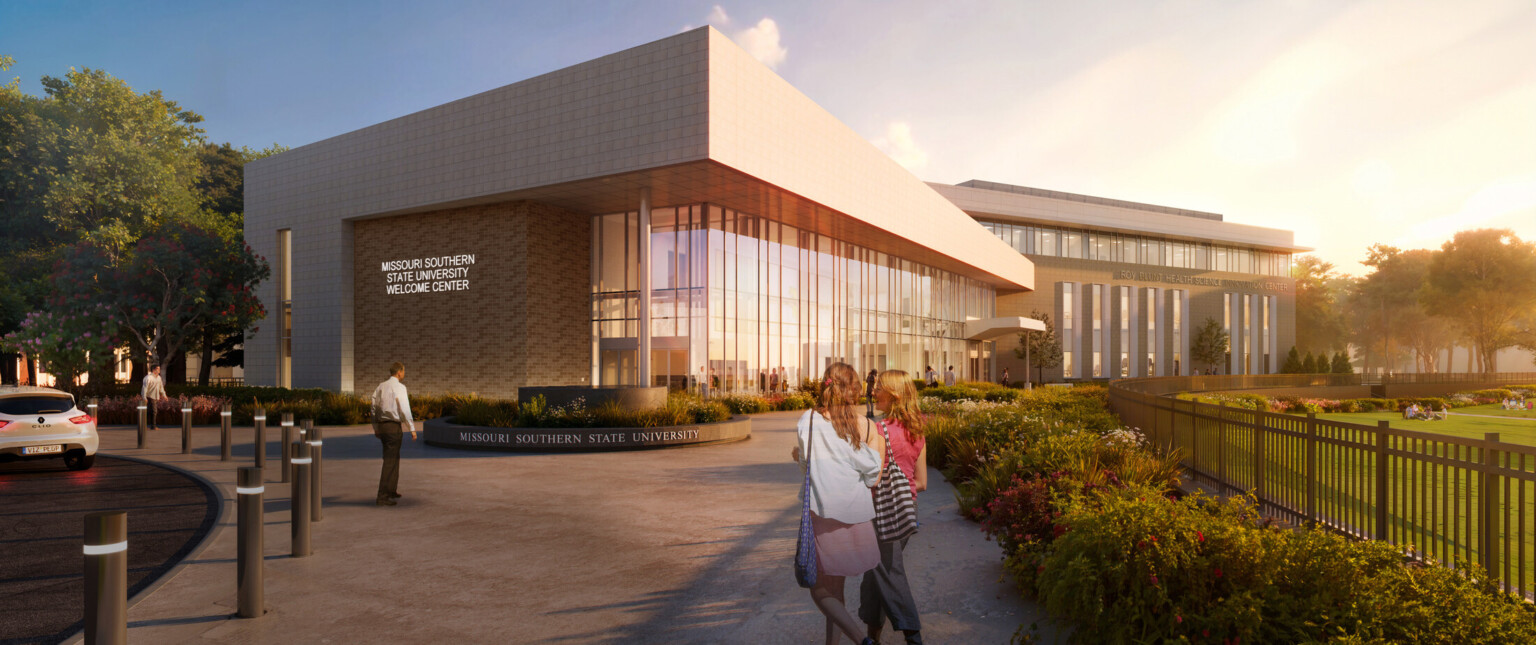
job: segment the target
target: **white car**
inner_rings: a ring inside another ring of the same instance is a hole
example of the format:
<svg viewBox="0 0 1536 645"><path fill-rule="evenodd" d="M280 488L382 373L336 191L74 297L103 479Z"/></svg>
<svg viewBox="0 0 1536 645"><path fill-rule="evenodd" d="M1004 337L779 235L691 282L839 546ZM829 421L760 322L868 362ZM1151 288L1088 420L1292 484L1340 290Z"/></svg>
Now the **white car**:
<svg viewBox="0 0 1536 645"><path fill-rule="evenodd" d="M55 389L24 386L0 386L0 462L40 458L63 458L66 466L73 470L85 470L93 465L99 442L95 419L77 407L73 395Z"/></svg>

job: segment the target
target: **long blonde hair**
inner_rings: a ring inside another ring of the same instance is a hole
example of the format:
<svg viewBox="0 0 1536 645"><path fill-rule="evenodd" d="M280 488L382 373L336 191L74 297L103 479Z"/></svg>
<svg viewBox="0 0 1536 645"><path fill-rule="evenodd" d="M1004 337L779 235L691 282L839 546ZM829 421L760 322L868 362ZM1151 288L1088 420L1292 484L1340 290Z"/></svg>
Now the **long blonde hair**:
<svg viewBox="0 0 1536 645"><path fill-rule="evenodd" d="M925 420L918 406L918 394L908 373L902 370L886 370L878 375L875 389L886 393L893 399L890 408L886 413L886 418L899 421L913 440L923 436L923 427Z"/></svg>
<svg viewBox="0 0 1536 645"><path fill-rule="evenodd" d="M854 407L862 391L861 380L857 372L848 364L839 362L829 365L825 371L819 397L818 412L829 421L839 436L856 449L863 448L864 438Z"/></svg>

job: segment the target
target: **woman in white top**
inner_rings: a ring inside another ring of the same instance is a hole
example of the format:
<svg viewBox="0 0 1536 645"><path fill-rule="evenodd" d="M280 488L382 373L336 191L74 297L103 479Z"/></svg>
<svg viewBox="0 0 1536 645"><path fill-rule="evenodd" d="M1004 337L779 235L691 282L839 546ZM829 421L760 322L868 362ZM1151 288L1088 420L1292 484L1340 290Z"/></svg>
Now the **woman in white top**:
<svg viewBox="0 0 1536 645"><path fill-rule="evenodd" d="M858 373L848 364L836 363L826 369L818 408L805 413L798 422L798 442L791 456L810 472L810 508L817 549L818 573L817 584L809 590L815 604L826 617L826 644L837 643L839 629L854 642L874 643L863 634L862 626L847 610L844 600L844 578L864 573L880 564L879 546L872 522L875 514L871 489L879 483L885 443L873 423L853 409L863 388ZM800 456L809 454L809 459L802 461Z"/></svg>

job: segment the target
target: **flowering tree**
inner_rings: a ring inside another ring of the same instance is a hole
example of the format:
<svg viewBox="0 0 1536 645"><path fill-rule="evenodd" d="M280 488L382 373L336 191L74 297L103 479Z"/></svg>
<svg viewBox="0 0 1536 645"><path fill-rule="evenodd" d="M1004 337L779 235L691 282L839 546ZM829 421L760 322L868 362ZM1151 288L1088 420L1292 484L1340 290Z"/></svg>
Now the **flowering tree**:
<svg viewBox="0 0 1536 645"><path fill-rule="evenodd" d="M59 379L59 386L69 389L80 375L90 372L93 368L109 364L113 356L113 349L120 345L115 324L106 314L104 307L98 305L95 314L65 310L46 310L26 315L18 329L0 340L0 345L11 351L22 352L38 360L43 370ZM50 304L62 303L63 297L50 298Z"/></svg>
<svg viewBox="0 0 1536 645"><path fill-rule="evenodd" d="M243 242L182 222L162 228L132 245L121 258L108 248L87 242L78 245L54 277L55 291L62 293L63 309L78 315L105 318L122 330L121 335L145 351L150 366L161 366L190 339L211 325L245 329L266 314L253 289L271 274L268 265Z"/></svg>

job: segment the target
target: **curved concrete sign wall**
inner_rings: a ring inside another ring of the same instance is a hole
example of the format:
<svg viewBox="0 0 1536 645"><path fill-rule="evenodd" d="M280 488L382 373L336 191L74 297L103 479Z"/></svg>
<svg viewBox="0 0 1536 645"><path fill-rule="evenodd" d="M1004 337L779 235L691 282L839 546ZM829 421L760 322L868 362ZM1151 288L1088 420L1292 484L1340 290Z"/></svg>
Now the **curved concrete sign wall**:
<svg viewBox="0 0 1536 645"><path fill-rule="evenodd" d="M713 423L649 428L501 428L453 424L453 418L439 418L426 421L424 425L425 440L430 445L450 448L519 451L610 451L731 442L751 438L751 419L746 416L738 416L726 421Z"/></svg>

